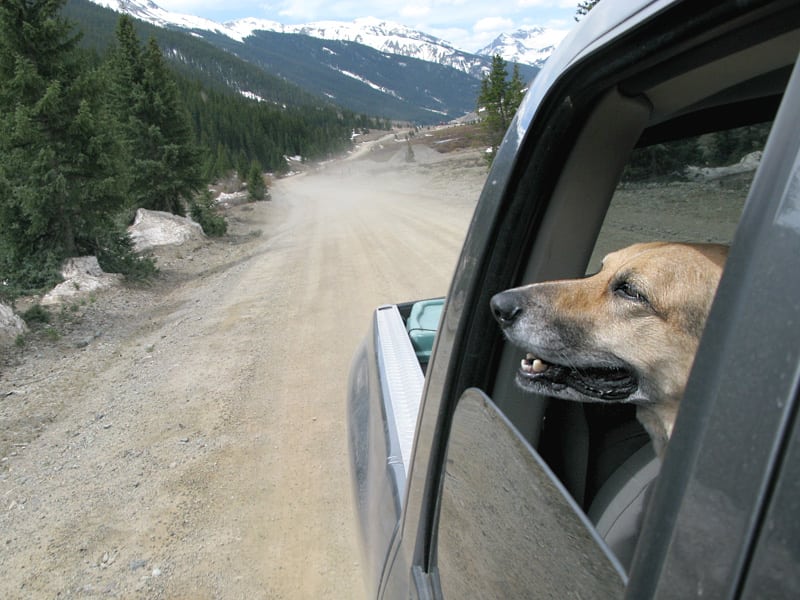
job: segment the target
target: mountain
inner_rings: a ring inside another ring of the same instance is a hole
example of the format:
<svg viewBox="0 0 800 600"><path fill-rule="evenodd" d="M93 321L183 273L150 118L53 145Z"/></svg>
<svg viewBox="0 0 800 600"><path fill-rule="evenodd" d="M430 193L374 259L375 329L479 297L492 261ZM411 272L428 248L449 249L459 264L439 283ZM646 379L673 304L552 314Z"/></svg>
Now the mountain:
<svg viewBox="0 0 800 600"><path fill-rule="evenodd" d="M249 96L280 102L266 85L252 85L253 73L245 73L246 80L242 81L242 66L238 62L234 71L232 62L239 61L286 85L291 82L317 98L357 113L427 125L458 118L473 110L480 82L466 73L439 64L380 51L356 42L318 39L307 35L264 31L249 32L246 36L226 26L184 15L172 14L145 0L69 0L67 7L88 6L116 18L107 6L146 19L138 23L157 28L156 38L167 56L182 70L200 71L205 80L215 77L229 87ZM114 29L87 25L83 27L87 37L106 35L110 40L93 44L103 48L113 37ZM223 51L222 55L209 56L209 45ZM86 23L89 17L77 17L78 23Z"/></svg>
<svg viewBox="0 0 800 600"><path fill-rule="evenodd" d="M235 32L220 24L204 18L167 11L150 0L89 0L95 4L111 9L117 12L128 14L133 17L160 27L174 27L191 30L196 29L215 32L230 36L235 36Z"/></svg>
<svg viewBox="0 0 800 600"><path fill-rule="evenodd" d="M188 34L185 30L166 29L142 20L135 20L134 24L139 38L143 40L154 37L175 70L184 76L221 91L228 90L236 92L247 97L255 97L275 105L286 105L296 107L318 107L324 104L319 97L228 52L223 50L196 36ZM62 11L65 17L77 24L82 34L82 44L103 54L115 40L115 32L119 15L89 0L68 0Z"/></svg>
<svg viewBox="0 0 800 600"><path fill-rule="evenodd" d="M258 31L304 35L320 39L353 42L368 46L378 51L426 61L450 67L480 79L491 70L491 45L476 53L465 52L456 48L447 41L403 25L370 17L358 18L351 22L325 21L289 25L269 20L254 18L244 18L222 24L199 17L166 11L150 0L90 0L96 3L163 27L174 27L192 30L201 35L205 31L224 35L241 43ZM520 63L522 77L532 79L555 44L549 40L559 40L564 34L560 31L537 28L546 46L536 49L534 36L529 37L531 61L513 60Z"/></svg>
<svg viewBox="0 0 800 600"><path fill-rule="evenodd" d="M525 64L541 68L548 57L552 54L556 47L567 34L566 30L547 29L540 27L523 27L514 32L502 34L485 47L479 50L477 54L489 56L500 55L505 61Z"/></svg>
<svg viewBox="0 0 800 600"><path fill-rule="evenodd" d="M492 52L473 54L458 50L446 41L398 24L371 18L358 19L350 23L325 21L298 25L286 25L262 19L242 19L223 24L194 16L168 12L150 0L90 0L95 4L125 13L166 30L188 33L256 66L268 73L298 85L310 93L353 111L395 120L429 124L456 119L473 110L479 89L480 79L490 70ZM526 81L534 78L539 69L520 62L520 74ZM233 85L260 96L259 92L232 81ZM186 61L192 56L175 52L173 58ZM541 51L535 58L542 60Z"/></svg>
<svg viewBox="0 0 800 600"><path fill-rule="evenodd" d="M348 148L353 130L385 127L386 123L353 112L235 55L183 29L168 29L132 18L137 38L142 42L154 37L173 73L178 92L188 114L196 141L204 156L204 174L211 179L235 171L247 174L254 160L265 170L280 172L286 168L285 156L299 155L311 159L327 157ZM62 15L74 30L82 34L80 43L87 51L84 56L87 65L99 64L116 38L120 14L86 0L68 0L62 9Z"/></svg>
<svg viewBox="0 0 800 600"><path fill-rule="evenodd" d="M434 63L382 52L358 43L314 38L309 36L268 31L256 31L240 43L219 34L204 34L204 39L271 73L294 83L314 94L356 112L402 121L429 124L452 120L474 109L480 82L468 74Z"/></svg>
<svg viewBox="0 0 800 600"><path fill-rule="evenodd" d="M297 25L286 25L263 19L248 18L226 23L226 27L235 35L243 39L259 31L269 31L305 35L320 39L346 41L362 44L382 52L404 56L447 66L481 79L491 66L487 57L460 51L444 40L399 24L364 16L351 22L323 21Z"/></svg>

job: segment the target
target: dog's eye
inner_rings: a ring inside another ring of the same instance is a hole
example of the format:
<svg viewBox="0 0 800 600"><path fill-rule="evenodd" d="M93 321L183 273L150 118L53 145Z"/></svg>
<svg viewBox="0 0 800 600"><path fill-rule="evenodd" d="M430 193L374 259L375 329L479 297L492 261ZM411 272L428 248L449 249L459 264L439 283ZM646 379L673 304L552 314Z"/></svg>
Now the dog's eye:
<svg viewBox="0 0 800 600"><path fill-rule="evenodd" d="M623 280L614 284L613 291L616 295L624 299L645 304L649 303L648 300L632 283Z"/></svg>

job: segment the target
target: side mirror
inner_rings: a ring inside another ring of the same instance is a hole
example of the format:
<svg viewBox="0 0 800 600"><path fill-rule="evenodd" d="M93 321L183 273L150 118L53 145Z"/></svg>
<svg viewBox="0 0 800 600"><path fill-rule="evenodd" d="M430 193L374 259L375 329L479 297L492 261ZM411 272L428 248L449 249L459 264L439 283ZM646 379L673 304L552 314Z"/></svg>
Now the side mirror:
<svg viewBox="0 0 800 600"><path fill-rule="evenodd" d="M609 551L584 514L534 449L530 447L486 395L476 388L463 393L455 412L447 448L444 480L441 492L434 558L444 598L547 598L621 598L627 579L622 567Z"/></svg>

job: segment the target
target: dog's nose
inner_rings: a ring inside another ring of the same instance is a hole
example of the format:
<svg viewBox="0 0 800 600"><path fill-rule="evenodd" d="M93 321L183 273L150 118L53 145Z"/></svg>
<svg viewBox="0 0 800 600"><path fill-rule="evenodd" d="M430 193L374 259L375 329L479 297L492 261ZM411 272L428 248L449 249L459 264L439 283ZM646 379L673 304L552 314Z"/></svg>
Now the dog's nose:
<svg viewBox="0 0 800 600"><path fill-rule="evenodd" d="M493 296L490 302L491 309L496 320L503 326L507 326L511 325L522 311L516 294L507 291L501 292Z"/></svg>

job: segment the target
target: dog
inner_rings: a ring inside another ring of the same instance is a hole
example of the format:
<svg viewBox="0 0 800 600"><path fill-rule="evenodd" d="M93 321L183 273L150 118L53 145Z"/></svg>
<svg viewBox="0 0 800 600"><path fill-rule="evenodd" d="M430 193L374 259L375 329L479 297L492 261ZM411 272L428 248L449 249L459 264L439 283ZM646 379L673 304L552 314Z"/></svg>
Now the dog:
<svg viewBox="0 0 800 600"><path fill-rule="evenodd" d="M611 253L604 258L600 271L586 278L538 283L500 292L491 299L491 309L506 338L527 353L516 376L516 382L523 390L552 397L577 401L633 403L637 418L650 436L657 454L662 456L672 432L679 405L699 341L727 256L728 248L724 245L651 242L633 245Z"/></svg>

